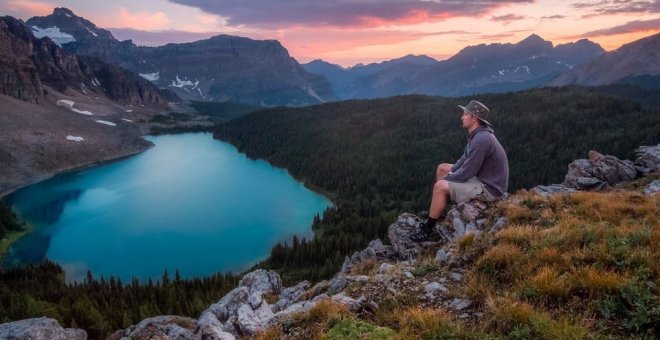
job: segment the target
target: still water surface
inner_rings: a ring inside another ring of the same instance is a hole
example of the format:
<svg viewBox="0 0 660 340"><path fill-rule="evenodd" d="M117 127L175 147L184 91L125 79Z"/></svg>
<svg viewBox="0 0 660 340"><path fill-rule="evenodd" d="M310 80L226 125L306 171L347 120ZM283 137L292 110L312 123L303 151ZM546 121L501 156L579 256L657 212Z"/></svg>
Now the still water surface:
<svg viewBox="0 0 660 340"><path fill-rule="evenodd" d="M201 276L219 272L243 270L268 256L272 246L295 235L310 237L313 216L332 204L328 199L307 189L284 170L275 168L263 160L250 160L229 144L215 140L207 132L146 137L157 146L138 155L115 162L61 175L19 190L8 197L10 203L33 228L32 232L15 243L4 264L33 263L48 258L60 264L65 269L68 281L81 279L89 269L94 275L115 276L125 280L135 277L142 279L160 277L166 268L171 275L177 268L183 277Z"/></svg>

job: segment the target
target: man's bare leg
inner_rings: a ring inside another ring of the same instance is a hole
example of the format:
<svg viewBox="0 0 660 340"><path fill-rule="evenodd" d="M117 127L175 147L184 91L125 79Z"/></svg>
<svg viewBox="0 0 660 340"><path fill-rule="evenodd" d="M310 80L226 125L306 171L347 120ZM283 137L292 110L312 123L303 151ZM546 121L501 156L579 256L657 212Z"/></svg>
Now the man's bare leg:
<svg viewBox="0 0 660 340"><path fill-rule="evenodd" d="M437 166L436 173L436 177L435 181L437 182L437 181L441 180L441 178L445 176L451 171L451 166L452 168L453 164L446 163L442 163Z"/></svg>
<svg viewBox="0 0 660 340"><path fill-rule="evenodd" d="M435 220L439 219L446 206L449 195L449 186L448 181L444 180L440 180L435 183L433 190L432 198L429 210L429 218Z"/></svg>

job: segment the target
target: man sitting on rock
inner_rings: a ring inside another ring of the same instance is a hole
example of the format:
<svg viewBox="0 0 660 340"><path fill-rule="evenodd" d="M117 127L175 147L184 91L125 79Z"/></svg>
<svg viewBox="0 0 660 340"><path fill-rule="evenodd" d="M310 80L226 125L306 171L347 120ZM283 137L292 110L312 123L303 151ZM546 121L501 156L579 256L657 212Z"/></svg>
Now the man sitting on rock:
<svg viewBox="0 0 660 340"><path fill-rule="evenodd" d="M489 109L479 101L471 100L466 107L459 105L463 112L461 119L463 128L469 133L468 142L463 154L455 164L442 163L437 167L436 178L427 220L421 227L421 231L410 236L411 240L419 242L434 238L434 227L443 212L449 197L453 201L459 203L475 199L491 202L500 199L507 192L509 171L506 153L495 136L490 124L487 120Z"/></svg>

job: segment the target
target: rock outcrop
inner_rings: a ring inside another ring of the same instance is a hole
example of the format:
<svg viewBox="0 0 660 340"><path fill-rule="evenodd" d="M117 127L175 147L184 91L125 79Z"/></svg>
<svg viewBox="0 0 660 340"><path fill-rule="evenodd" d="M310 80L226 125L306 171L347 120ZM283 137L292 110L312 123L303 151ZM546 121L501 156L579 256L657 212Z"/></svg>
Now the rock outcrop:
<svg viewBox="0 0 660 340"><path fill-rule="evenodd" d="M656 146L642 146L635 150L637 157L636 161L626 160L622 160L610 155L604 155L595 151L589 151L589 159L578 159L569 164L568 171L562 184L539 185L531 189L531 191L541 195L548 195L586 190L597 191L610 187L618 183L630 181L640 176L647 175L660 169L660 144Z"/></svg>
<svg viewBox="0 0 660 340"><path fill-rule="evenodd" d="M77 56L66 51L47 38L37 39L29 28L20 21L10 16L0 17L0 57L4 61L0 67L0 93L29 102L40 103L46 92L45 85L63 93L68 87L96 95L105 94L111 99L122 103L166 106L168 102L179 101L176 95L168 91L161 90L136 74L126 71L95 58Z"/></svg>
<svg viewBox="0 0 660 340"><path fill-rule="evenodd" d="M53 319L43 317L41 318L35 318L0 324L0 339L27 340L83 340L87 339L87 333L81 329L62 328L57 321Z"/></svg>

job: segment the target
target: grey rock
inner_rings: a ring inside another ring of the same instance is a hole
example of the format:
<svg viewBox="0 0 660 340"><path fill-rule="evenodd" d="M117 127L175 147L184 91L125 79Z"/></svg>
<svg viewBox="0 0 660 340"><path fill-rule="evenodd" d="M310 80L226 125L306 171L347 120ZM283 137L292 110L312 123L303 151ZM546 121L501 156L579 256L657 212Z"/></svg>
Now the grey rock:
<svg viewBox="0 0 660 340"><path fill-rule="evenodd" d="M237 324L242 335L253 336L259 331L264 329L269 320L274 316L270 308L264 305L254 311L249 305L242 305L237 312Z"/></svg>
<svg viewBox="0 0 660 340"><path fill-rule="evenodd" d="M507 221L506 217L502 216L500 217L498 217L493 225L493 226L490 227L489 232L490 234L495 233L503 229L506 225Z"/></svg>
<svg viewBox="0 0 660 340"><path fill-rule="evenodd" d="M465 319L470 317L470 314L466 313L464 313L460 315L459 316L460 319Z"/></svg>
<svg viewBox="0 0 660 340"><path fill-rule="evenodd" d="M439 249L436 253L435 260L440 263L442 264L446 262L448 262L447 261L449 257L447 253L444 249Z"/></svg>
<svg viewBox="0 0 660 340"><path fill-rule="evenodd" d="M391 264L387 263L382 263L379 268L377 272L377 273L382 274L388 273L390 271L395 268L395 266Z"/></svg>
<svg viewBox="0 0 660 340"><path fill-rule="evenodd" d="M542 196L547 196L559 194L573 193L577 191L573 189L561 184L552 184L550 185L538 185L531 189L532 192Z"/></svg>
<svg viewBox="0 0 660 340"><path fill-rule="evenodd" d="M360 309L361 305L359 301L352 298L342 293L334 295L331 297L331 301L346 305L350 309L353 311L356 311Z"/></svg>
<svg viewBox="0 0 660 340"><path fill-rule="evenodd" d="M297 301L311 285L309 281L305 280L291 287L286 288L282 290L280 294L280 298L289 300L293 302Z"/></svg>
<svg viewBox="0 0 660 340"><path fill-rule="evenodd" d="M287 308L292 303L290 300L286 299L281 299L275 303L271 308L274 313L276 313Z"/></svg>
<svg viewBox="0 0 660 340"><path fill-rule="evenodd" d="M252 293L257 291L265 293L272 293L279 294L282 288L282 282L280 276L276 272L268 270L259 269L245 275L239 283L239 287L244 287L248 288L249 292Z"/></svg>
<svg viewBox="0 0 660 340"><path fill-rule="evenodd" d="M169 340L195 340L195 335L188 329L181 327L177 325L171 325L169 329L168 336Z"/></svg>
<svg viewBox="0 0 660 340"><path fill-rule="evenodd" d="M456 298L452 300L453 301L449 304L449 308L453 309L457 311L465 309L471 306L473 301L461 299Z"/></svg>
<svg viewBox="0 0 660 340"><path fill-rule="evenodd" d="M345 274L349 272L350 268L354 265L368 260L383 259L387 259L392 258L395 254L393 247L384 245L380 239L375 239L370 242L366 248L358 252L354 252L350 258L346 257L342 266L341 273Z"/></svg>
<svg viewBox="0 0 660 340"><path fill-rule="evenodd" d="M346 277L349 281L360 282L368 282L370 278L368 277L370 276L362 275L358 275L354 276L346 276Z"/></svg>
<svg viewBox="0 0 660 340"><path fill-rule="evenodd" d="M339 292L345 288L348 284L348 280L343 276L338 276L334 278L329 282L329 289L328 289L331 294L334 294Z"/></svg>
<svg viewBox="0 0 660 340"><path fill-rule="evenodd" d="M637 157L635 163L649 170L649 173L660 169L660 144L659 144L655 146L641 146L635 150Z"/></svg>
<svg viewBox="0 0 660 340"><path fill-rule="evenodd" d="M319 301L322 301L330 299L330 296L327 294L325 293L314 297L311 301L313 303L315 303Z"/></svg>
<svg viewBox="0 0 660 340"><path fill-rule="evenodd" d="M258 292L254 292L256 293L251 294L248 299L248 304L254 309L258 308L263 302L263 300L262 293Z"/></svg>
<svg viewBox="0 0 660 340"><path fill-rule="evenodd" d="M389 226L388 231L388 237L394 251L399 258L406 260L416 257L420 254L424 246L409 239L409 237L421 230L421 225L422 220L418 217L409 213L405 213L400 215L395 223Z"/></svg>
<svg viewBox="0 0 660 340"><path fill-rule="evenodd" d="M457 282L462 280L463 276L462 274L455 272L451 272L449 276L453 281L457 281Z"/></svg>
<svg viewBox="0 0 660 340"><path fill-rule="evenodd" d="M429 294L434 294L440 292L445 292L449 290L443 285L437 282L433 282L426 284L424 287L425 291Z"/></svg>
<svg viewBox="0 0 660 340"><path fill-rule="evenodd" d="M57 321L49 318L42 317L38 318L27 319L1 324L0 325L0 339L33 340L83 340L87 339L87 333L81 329L62 328Z"/></svg>
<svg viewBox="0 0 660 340"><path fill-rule="evenodd" d="M414 275L409 271L405 271L404 273L404 277L405 276L410 279L414 279Z"/></svg>
<svg viewBox="0 0 660 340"><path fill-rule="evenodd" d="M655 180L649 184L644 190L644 193L647 195L654 195L659 193L660 191L660 180Z"/></svg>
<svg viewBox="0 0 660 340"><path fill-rule="evenodd" d="M202 314L199 319L197 323L199 328L196 334L198 339L229 340L233 340L236 338L232 334L224 330L224 326L216 317L212 312L208 311ZM233 325L230 327L233 329Z"/></svg>
<svg viewBox="0 0 660 340"><path fill-rule="evenodd" d="M569 169L565 177L563 185L567 187L579 190L600 190L610 185L610 186L620 182L633 180L637 175L637 170L631 160L622 160L610 155L603 155L594 151L589 151L589 159L578 159L569 164Z"/></svg>
<svg viewBox="0 0 660 340"><path fill-rule="evenodd" d="M231 315L235 315L236 312L241 305L247 303L249 295L249 289L246 287L237 287L228 293L216 303L211 306L206 310L214 314L217 319L221 322L225 322Z"/></svg>

